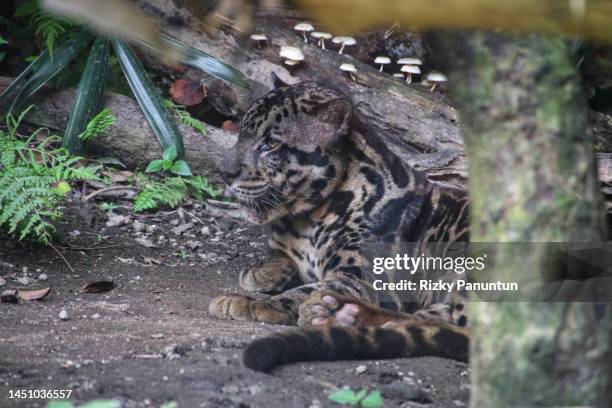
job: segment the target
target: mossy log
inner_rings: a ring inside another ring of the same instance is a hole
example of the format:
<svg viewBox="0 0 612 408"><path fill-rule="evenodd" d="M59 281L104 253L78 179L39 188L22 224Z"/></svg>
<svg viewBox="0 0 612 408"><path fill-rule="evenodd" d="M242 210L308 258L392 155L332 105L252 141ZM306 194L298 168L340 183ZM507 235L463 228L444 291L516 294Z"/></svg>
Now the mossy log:
<svg viewBox="0 0 612 408"><path fill-rule="evenodd" d="M536 36L516 37L494 34L446 32L429 35L435 55L444 56L438 63L448 74L451 94L461 115L469 167L472 240L479 242L599 242L607 239L601 195L599 190L592 139L588 127L586 102L566 43L561 40ZM587 406L608 407L612 398L612 311L609 304L603 313L591 303L560 303L478 302L474 296L470 308L472 338L471 353L472 407L551 406ZM527 250L518 256L510 251L500 254L493 273L522 275L529 274L536 280L542 271L541 253L535 245L533 251Z"/></svg>

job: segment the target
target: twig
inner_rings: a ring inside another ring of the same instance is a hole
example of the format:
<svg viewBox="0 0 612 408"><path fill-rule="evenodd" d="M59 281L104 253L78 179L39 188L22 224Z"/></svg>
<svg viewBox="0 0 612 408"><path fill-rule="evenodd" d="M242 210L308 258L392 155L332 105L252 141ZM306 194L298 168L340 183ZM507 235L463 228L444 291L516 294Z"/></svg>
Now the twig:
<svg viewBox="0 0 612 408"><path fill-rule="evenodd" d="M61 253L58 249L58 248L53 245L54 244L49 243L50 247L54 250L65 263L73 274L74 272L74 270L70 264L67 260Z"/></svg>
<svg viewBox="0 0 612 408"><path fill-rule="evenodd" d="M90 247L83 247L73 246L69 244L65 244L69 246L63 247L59 247L60 249L65 250L74 250L83 251L100 250L112 248L122 246L128 246L131 244L127 244L123 243L124 244L116 244L100 247L96 247L95 245Z"/></svg>
<svg viewBox="0 0 612 408"><path fill-rule="evenodd" d="M87 195L82 198L82 201L85 202L98 195L109 191L128 190L141 190L137 187L133 186L115 186L111 187L105 188L98 190L97 190Z"/></svg>

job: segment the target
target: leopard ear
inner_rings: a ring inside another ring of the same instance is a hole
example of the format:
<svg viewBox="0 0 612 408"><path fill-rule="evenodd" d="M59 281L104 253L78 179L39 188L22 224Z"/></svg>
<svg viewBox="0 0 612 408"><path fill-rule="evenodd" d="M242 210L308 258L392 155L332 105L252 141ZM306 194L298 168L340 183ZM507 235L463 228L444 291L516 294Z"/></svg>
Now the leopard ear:
<svg viewBox="0 0 612 408"><path fill-rule="evenodd" d="M287 87L290 86L290 85L284 82L275 72L271 72L271 79L275 90L276 89L283 87Z"/></svg>
<svg viewBox="0 0 612 408"><path fill-rule="evenodd" d="M314 107L310 114L312 120L308 127L316 144L322 146L333 144L341 140L350 133L352 125L352 106L350 102L343 98L335 98Z"/></svg>

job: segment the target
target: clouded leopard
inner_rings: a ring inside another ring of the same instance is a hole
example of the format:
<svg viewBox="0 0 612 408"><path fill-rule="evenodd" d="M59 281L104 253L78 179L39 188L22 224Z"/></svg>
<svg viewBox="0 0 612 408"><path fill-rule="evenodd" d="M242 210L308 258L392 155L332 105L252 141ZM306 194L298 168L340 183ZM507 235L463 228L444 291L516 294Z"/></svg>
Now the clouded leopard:
<svg viewBox="0 0 612 408"><path fill-rule="evenodd" d="M337 91L313 82L305 82L294 86L282 84L252 105L242 119L238 142L221 163L220 170L237 204L214 202L207 207L211 214L244 220L257 224L270 224L272 257L260 265L240 273L239 282L243 290L267 293L266 298L234 294L219 296L210 303L210 313L217 318L255 321L298 326L303 328L254 341L245 351L244 362L249 367L264 371L290 361L430 355L466 360L468 340L463 304L420 292L416 302L381 302L370 283L363 279L364 254L360 245L371 240L393 244L400 242L452 242L468 240L468 200L463 192L444 189L427 181L424 174L412 168L388 149L380 138L354 112L350 101Z"/></svg>

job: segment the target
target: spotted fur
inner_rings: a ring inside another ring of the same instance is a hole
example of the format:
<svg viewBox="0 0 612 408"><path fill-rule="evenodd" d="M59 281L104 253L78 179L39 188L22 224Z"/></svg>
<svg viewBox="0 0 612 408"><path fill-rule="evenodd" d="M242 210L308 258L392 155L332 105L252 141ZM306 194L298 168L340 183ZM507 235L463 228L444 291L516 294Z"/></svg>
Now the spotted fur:
<svg viewBox="0 0 612 408"><path fill-rule="evenodd" d="M221 172L246 219L255 224L271 224L270 246L274 253L272 259L240 274L240 286L246 290L268 293L267 298L238 295L219 296L210 304L210 313L219 318L307 326L319 323L317 316L327 316L325 323L329 326L342 319L343 307L360 311L353 318L356 327L334 327L303 329L258 340L246 349L244 359L246 366L266 371L281 363L307 359L327 359L432 354L462 360L467 358L467 334L463 327L466 323L462 304L427 293L419 293L415 301L405 304L394 298L383 303L362 276L361 265L367 264L361 245L367 241L378 241L397 246L402 242L455 242L468 240L467 199L463 192L446 190L428 182L424 174L412 168L386 147L382 140L353 113L352 105L341 93L315 83L308 82L293 86L282 86L255 102L242 119L239 141L222 163Z"/></svg>

